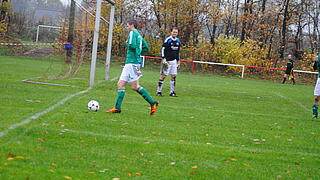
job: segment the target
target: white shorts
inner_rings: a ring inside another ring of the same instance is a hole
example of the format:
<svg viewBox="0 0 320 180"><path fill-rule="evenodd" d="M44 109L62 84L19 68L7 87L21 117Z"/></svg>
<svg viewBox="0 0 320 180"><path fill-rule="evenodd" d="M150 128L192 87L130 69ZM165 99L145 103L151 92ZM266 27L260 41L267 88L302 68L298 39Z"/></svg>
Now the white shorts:
<svg viewBox="0 0 320 180"><path fill-rule="evenodd" d="M318 78L316 84L315 88L314 89L314 96L320 96L320 78Z"/></svg>
<svg viewBox="0 0 320 180"><path fill-rule="evenodd" d="M120 78L120 80L122 80L126 82L131 82L139 80L142 75L141 71L140 70L140 65L138 64L125 64L125 65L122 71Z"/></svg>
<svg viewBox="0 0 320 180"><path fill-rule="evenodd" d="M163 74L166 75L177 75L177 71L178 65L177 60L172 60L174 61L167 61L168 65L161 63L161 67L160 74L163 75Z"/></svg>

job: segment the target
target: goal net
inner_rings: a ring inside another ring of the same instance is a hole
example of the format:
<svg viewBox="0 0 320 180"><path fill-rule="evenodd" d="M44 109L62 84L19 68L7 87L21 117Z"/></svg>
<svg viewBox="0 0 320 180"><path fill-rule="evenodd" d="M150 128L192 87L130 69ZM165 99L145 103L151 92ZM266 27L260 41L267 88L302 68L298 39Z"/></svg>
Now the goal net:
<svg viewBox="0 0 320 180"><path fill-rule="evenodd" d="M62 82L71 86L81 85L85 86L94 82L95 67L97 63L100 67L104 68L103 64L106 59L111 58L111 44L108 43L108 50L103 47L108 42L99 41L99 36L106 40L111 41L112 37L112 28L104 16L111 14L110 12L114 7L114 2L108 0L99 0L89 4L84 1L74 0L72 2L75 8L74 13L73 38L74 39L72 43L70 41L69 26L68 18L63 22L61 26L44 25L42 24L37 26L35 41L30 44L30 54L40 55L42 50L49 52L50 56L46 57L49 67L43 70L43 74L38 77L31 77L23 82L35 83L39 84L40 81L48 84L57 85L57 82ZM71 62L67 63L68 52L72 51L72 55ZM104 14L101 13L101 1L105 1L104 6ZM100 21L105 24L102 28L99 27ZM96 8L92 8L92 6L96 6ZM109 30L109 34L105 33ZM100 33L97 29L101 30ZM113 8L109 8L111 5Z"/></svg>

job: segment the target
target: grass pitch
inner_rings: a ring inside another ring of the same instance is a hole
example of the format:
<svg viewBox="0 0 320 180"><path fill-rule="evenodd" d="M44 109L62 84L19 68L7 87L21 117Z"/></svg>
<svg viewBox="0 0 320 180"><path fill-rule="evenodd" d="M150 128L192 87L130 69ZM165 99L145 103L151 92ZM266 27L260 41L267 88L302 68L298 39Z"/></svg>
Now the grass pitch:
<svg viewBox="0 0 320 180"><path fill-rule="evenodd" d="M154 117L149 116L148 104L135 92L127 88L121 114L107 114L103 112L114 105L116 96L116 83L121 70L119 64L111 67L111 81L100 81L94 88L80 94L76 94L87 89L89 69L86 65L77 77L67 80L49 80L55 83L78 85L74 88L22 83L21 80L42 75L48 72L48 66L52 69L61 69L52 65L52 60L1 56L0 61L0 91L1 95L0 108L0 179L111 179L115 178L126 179L289 179L320 179L320 168L319 138L320 120L311 120L311 111L313 87L301 85L283 85L271 82L225 78L221 77L184 74L178 76L176 93L180 97L174 98L169 97L169 79L166 80L163 93L165 97L155 97L160 103L158 111ZM155 92L159 75L157 70L144 69L141 83L153 96ZM91 112L86 109L87 102L94 99L102 104L99 112ZM95 79L103 79L104 66L100 65ZM54 105L55 109L49 111ZM59 102L65 102L58 106Z"/></svg>

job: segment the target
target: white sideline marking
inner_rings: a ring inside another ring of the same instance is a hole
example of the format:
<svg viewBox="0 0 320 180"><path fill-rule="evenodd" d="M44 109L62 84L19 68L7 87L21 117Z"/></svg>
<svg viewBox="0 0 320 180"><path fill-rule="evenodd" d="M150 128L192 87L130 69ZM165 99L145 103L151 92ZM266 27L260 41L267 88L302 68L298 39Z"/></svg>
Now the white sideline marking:
<svg viewBox="0 0 320 180"><path fill-rule="evenodd" d="M295 101L279 93L271 92L281 98L289 101L290 102L299 106L308 112L311 111L309 109L299 102L297 101Z"/></svg>
<svg viewBox="0 0 320 180"><path fill-rule="evenodd" d="M183 143L166 139L153 139L137 137L125 135L118 136L110 135L111 134L96 133L88 131L69 130L68 132L74 132L72 133L82 134L105 137L122 139L129 140L143 141L150 142L157 142L171 144L177 144L196 145L200 145L208 147L212 146L213 147L224 149L229 149L237 151L245 151L252 152L271 153L275 153L276 149L275 151L263 149L254 148L250 148L231 146L216 145L214 144L208 145L204 143L194 142L183 142ZM284 152L287 154L294 155L298 155L316 157L320 157L320 154L316 153L296 152Z"/></svg>
<svg viewBox="0 0 320 180"><path fill-rule="evenodd" d="M34 115L18 123L12 125L7 128L7 130L0 132L0 137L2 137L6 135L10 130L13 130L21 126L25 125L29 123L33 120L35 120L41 116L42 116L50 112L55 109L59 106L63 104L67 101L74 97L75 96L88 92L91 88L89 88L87 89L79 92L68 96L60 101L56 104L52 106L41 112L37 113Z"/></svg>
<svg viewBox="0 0 320 180"><path fill-rule="evenodd" d="M13 130L21 126L25 125L29 123L33 120L35 120L39 118L39 117L44 115L50 112L59 106L63 104L67 101L74 97L75 96L83 94L89 91L92 88L88 88L88 89L79 92L68 96L60 101L56 104L52 106L41 112L37 113L34 115L18 123L14 124L10 126L5 130L1 132L0 133L0 137L7 135L10 130ZM100 82L99 80L97 84L106 81L104 80L101 80ZM114 81L118 78L114 77L116 78L111 79L111 81Z"/></svg>

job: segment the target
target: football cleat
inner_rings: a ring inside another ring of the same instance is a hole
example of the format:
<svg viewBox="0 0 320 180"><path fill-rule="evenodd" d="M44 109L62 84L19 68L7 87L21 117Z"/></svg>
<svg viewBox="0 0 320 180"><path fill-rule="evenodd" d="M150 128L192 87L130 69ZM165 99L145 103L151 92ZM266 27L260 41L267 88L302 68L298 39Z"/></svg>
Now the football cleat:
<svg viewBox="0 0 320 180"><path fill-rule="evenodd" d="M119 109L114 108L116 107L112 107L112 109L106 111L106 113L121 113L121 110Z"/></svg>
<svg viewBox="0 0 320 180"><path fill-rule="evenodd" d="M313 119L317 119L318 117L319 116L315 115L311 118Z"/></svg>
<svg viewBox="0 0 320 180"><path fill-rule="evenodd" d="M170 96L175 97L177 97L176 93L174 91L170 93Z"/></svg>
<svg viewBox="0 0 320 180"><path fill-rule="evenodd" d="M151 109L150 114L151 116L155 114L159 103L157 101L151 105Z"/></svg>
<svg viewBox="0 0 320 180"><path fill-rule="evenodd" d="M157 96L163 96L161 92L157 92L156 95Z"/></svg>

